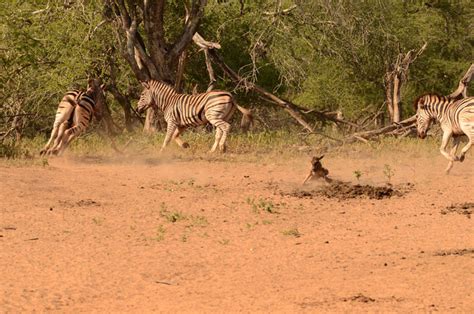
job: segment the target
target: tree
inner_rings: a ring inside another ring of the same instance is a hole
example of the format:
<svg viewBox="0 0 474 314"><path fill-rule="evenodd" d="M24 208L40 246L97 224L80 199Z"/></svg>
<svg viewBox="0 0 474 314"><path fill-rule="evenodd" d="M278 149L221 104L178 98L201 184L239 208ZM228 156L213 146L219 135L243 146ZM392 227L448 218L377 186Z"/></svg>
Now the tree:
<svg viewBox="0 0 474 314"><path fill-rule="evenodd" d="M191 42L201 20L207 0L192 0L189 11L183 6L183 25L180 31L174 34L172 29L165 27L166 0L133 1L117 0L112 1L106 0L105 4L109 11L113 12L116 37L121 47L123 56L127 61L136 77L140 81L145 81L151 79L158 79L173 84L177 82L177 76L180 57ZM147 113L147 118L145 122L145 130L152 131L156 114L151 107ZM173 25L179 24L174 19Z"/></svg>

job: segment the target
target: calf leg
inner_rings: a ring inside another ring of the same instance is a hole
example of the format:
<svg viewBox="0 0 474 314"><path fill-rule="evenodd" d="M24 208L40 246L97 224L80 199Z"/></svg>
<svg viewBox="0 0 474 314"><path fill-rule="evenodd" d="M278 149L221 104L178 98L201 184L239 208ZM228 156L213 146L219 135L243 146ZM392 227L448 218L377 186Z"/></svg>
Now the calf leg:
<svg viewBox="0 0 474 314"><path fill-rule="evenodd" d="M313 171L310 171L308 175L304 180L302 183L303 186L308 180L310 180L313 176Z"/></svg>

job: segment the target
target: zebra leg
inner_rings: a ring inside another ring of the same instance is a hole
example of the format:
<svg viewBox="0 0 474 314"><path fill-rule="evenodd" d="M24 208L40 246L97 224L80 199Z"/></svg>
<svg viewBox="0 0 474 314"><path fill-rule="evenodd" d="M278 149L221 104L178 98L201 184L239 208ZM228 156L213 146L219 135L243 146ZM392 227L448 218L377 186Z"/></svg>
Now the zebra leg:
<svg viewBox="0 0 474 314"><path fill-rule="evenodd" d="M82 132L86 130L89 124L90 116L90 112L79 106L75 109L72 125L73 126L65 130L60 143L55 149L53 153L57 155L61 155L75 137L79 136Z"/></svg>
<svg viewBox="0 0 474 314"><path fill-rule="evenodd" d="M210 151L210 153L214 153L217 148L220 142L222 135L222 130L220 128L216 127L216 130L215 141Z"/></svg>
<svg viewBox="0 0 474 314"><path fill-rule="evenodd" d="M169 143L173 136L177 127L176 124L172 123L168 123L167 126L167 130L164 142L163 143L162 147L160 150L161 153L166 147Z"/></svg>
<svg viewBox="0 0 474 314"><path fill-rule="evenodd" d="M446 131L443 133L442 142L442 143L440 147L440 151L443 156L450 161L457 161L457 159L456 157L449 154L446 149L447 147L448 142L452 135L452 131Z"/></svg>
<svg viewBox="0 0 474 314"><path fill-rule="evenodd" d="M469 138L468 144L464 147L463 148L461 151L460 158L459 156L459 161L463 162L465 158L465 155L467 152L471 147L473 143L473 138Z"/></svg>
<svg viewBox="0 0 474 314"><path fill-rule="evenodd" d="M454 136L453 139L453 146L451 150L450 155L453 156L454 159L456 159L455 155L460 142L460 137L458 136ZM454 162L455 161L450 160L446 169L445 170L446 174L449 174L450 171L453 166Z"/></svg>
<svg viewBox="0 0 474 314"><path fill-rule="evenodd" d="M219 144L219 148L220 152L225 153L226 151L226 139L228 134L230 130L230 125L228 122L224 122L220 124L219 127L222 131L222 135Z"/></svg>
<svg viewBox="0 0 474 314"><path fill-rule="evenodd" d="M63 122L59 127L59 131L53 145L49 151L47 152L49 155L56 151L58 146L59 146L64 135L65 130L69 127L69 122Z"/></svg>
<svg viewBox="0 0 474 314"><path fill-rule="evenodd" d="M82 129L79 126L75 125L65 131L63 137L59 146L53 153L56 155L61 156L62 154L69 145L73 139L77 137L78 135L82 133Z"/></svg>
<svg viewBox="0 0 474 314"><path fill-rule="evenodd" d="M43 155L49 153L51 149L55 147L60 139L62 135L61 130L62 124L66 122L70 118L73 108L70 104L66 104L62 101L59 106L53 126L53 129L49 140L42 150L40 151L40 155ZM50 147L53 142L53 145L50 149Z"/></svg>
<svg viewBox="0 0 474 314"><path fill-rule="evenodd" d="M56 120L53 125L53 129L51 133L50 137L48 141L41 151L40 150L40 155L42 156L46 153L47 153L51 144L58 136L58 131L60 127L61 123L60 121L56 122Z"/></svg>
<svg viewBox="0 0 474 314"><path fill-rule="evenodd" d="M180 147L185 148L189 148L189 144L186 142L185 142L180 138L179 137L183 132L186 128L182 127L177 127L177 128L173 135L173 138Z"/></svg>

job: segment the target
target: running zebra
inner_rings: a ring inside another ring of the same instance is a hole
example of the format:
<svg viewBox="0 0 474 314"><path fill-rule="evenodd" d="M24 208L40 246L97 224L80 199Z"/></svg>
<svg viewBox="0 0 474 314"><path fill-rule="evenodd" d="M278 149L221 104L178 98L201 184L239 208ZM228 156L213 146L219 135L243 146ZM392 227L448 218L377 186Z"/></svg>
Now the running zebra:
<svg viewBox="0 0 474 314"><path fill-rule="evenodd" d="M60 102L56 113L55 120L53 124L53 128L49 140L40 152L40 155L43 155L49 152L51 143L53 148L59 145L59 143L66 129L72 123L71 119L73 111L76 105L78 100L84 92L80 90L71 90L66 93Z"/></svg>
<svg viewBox="0 0 474 314"><path fill-rule="evenodd" d="M241 126L246 129L252 121L252 116L249 110L239 106L235 101L230 93L225 91L210 91L205 93L193 95L181 94L177 93L174 88L167 84L156 80L151 80L147 82L142 82L144 89L141 94L137 107L139 113L143 112L151 106L158 108L164 113L164 118L167 123L167 130L164 142L162 146L161 151L167 146L171 139L174 139L179 146L185 148L190 147L187 143L182 141L179 137L185 129L189 127L203 125L208 122L212 124L216 129L215 141L210 152L214 152L218 147L221 152L225 152L226 148L225 144L227 135L230 129L230 125L229 121L236 107L243 115Z"/></svg>
<svg viewBox="0 0 474 314"><path fill-rule="evenodd" d="M61 133L61 137L58 136L53 147L47 151L48 154L61 155L73 139L78 136L87 129L94 115L99 122L101 119L105 104L104 84L100 85L100 79L90 79L88 82L88 87L86 92L80 94L69 114L67 121L61 124L60 129L64 128Z"/></svg>
<svg viewBox="0 0 474 314"><path fill-rule="evenodd" d="M458 100L435 94L425 94L416 99L414 103L417 115L417 133L420 138L425 138L428 130L432 121L438 121L443 131L442 143L440 148L441 154L449 160L448 166L445 170L447 174L451 170L454 161L464 161L466 152L470 149L474 140L474 97L469 97ZM455 155L460 141L460 137L464 134L468 137L468 144L462 149L459 157ZM453 136L453 147L449 153L446 149L449 140Z"/></svg>

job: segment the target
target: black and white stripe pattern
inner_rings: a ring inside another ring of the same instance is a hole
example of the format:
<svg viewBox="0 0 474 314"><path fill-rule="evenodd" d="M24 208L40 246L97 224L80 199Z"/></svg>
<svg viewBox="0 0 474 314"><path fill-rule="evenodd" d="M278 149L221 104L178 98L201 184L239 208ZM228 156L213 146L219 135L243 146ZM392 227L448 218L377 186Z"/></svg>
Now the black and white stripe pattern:
<svg viewBox="0 0 474 314"><path fill-rule="evenodd" d="M100 120L104 109L105 103L104 85L100 85L100 79L89 79L87 91L78 94L75 99L70 99L66 102L73 107L67 111L68 117L65 112L63 121L59 128L59 133L55 141L55 145L46 151L47 154L61 155L73 139L81 134L88 128L93 116L95 116L97 120Z"/></svg>
<svg viewBox="0 0 474 314"><path fill-rule="evenodd" d="M215 126L216 130L215 142L210 151L214 152L218 147L221 152L225 151L225 144L227 135L230 129L230 125L229 121L235 109L236 108L243 113L242 125L244 128L248 126L252 119L250 111L237 105L231 94L225 91L210 91L205 93L194 95L180 94L175 91L174 88L160 81L152 80L147 82L143 82L144 89L141 94L137 107L137 112L142 112L151 106L159 108L164 114L164 118L167 123L167 131L165 139L161 149L162 150L166 147L172 138L182 147L188 147L188 144L182 141L179 136L186 128L205 124L208 122Z"/></svg>
<svg viewBox="0 0 474 314"><path fill-rule="evenodd" d="M40 152L40 156L49 153L50 153L58 146L63 135L65 130L69 127L72 122L72 115L79 99L84 92L80 90L69 90L64 96L60 102L56 113L55 120L53 124L53 128L49 140Z"/></svg>
<svg viewBox="0 0 474 314"><path fill-rule="evenodd" d="M415 102L415 108L417 111L417 130L419 138L425 138L430 125L432 121L438 121L443 131L442 143L440 148L441 154L447 158L449 162L446 172L449 173L453 165L453 161L463 161L466 153L472 145L474 140L474 97L469 97L458 100L447 97L434 94L426 94L418 98ZM458 146L460 141L460 136L464 134L468 137L468 144L462 149L459 157L455 155ZM453 137L453 147L449 153L446 149L447 145L451 137Z"/></svg>

